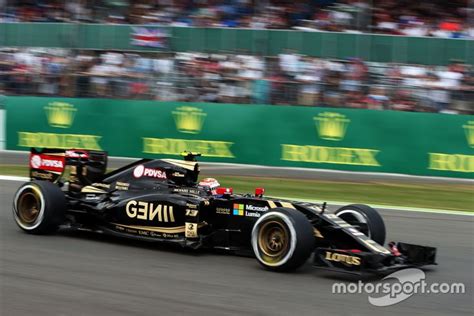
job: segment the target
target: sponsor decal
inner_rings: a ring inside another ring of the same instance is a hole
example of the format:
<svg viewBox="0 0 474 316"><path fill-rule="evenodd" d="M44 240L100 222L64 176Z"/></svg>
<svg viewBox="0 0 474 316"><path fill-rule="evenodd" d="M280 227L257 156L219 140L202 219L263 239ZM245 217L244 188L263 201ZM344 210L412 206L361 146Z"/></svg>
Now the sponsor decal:
<svg viewBox="0 0 474 316"><path fill-rule="evenodd" d="M133 175L135 178L139 178L143 176L148 177L162 179L166 179L166 172L160 169L147 168L143 165L139 165L135 167L133 171Z"/></svg>
<svg viewBox="0 0 474 316"><path fill-rule="evenodd" d="M133 175L135 178L139 178L143 175L145 167L142 165L138 165L138 166L134 168Z"/></svg>
<svg viewBox="0 0 474 316"><path fill-rule="evenodd" d="M324 163L369 166L381 166L377 159L376 155L380 152L379 150L359 148L330 147L324 146L298 145L282 144L282 160L289 161L319 163Z"/></svg>
<svg viewBox="0 0 474 316"><path fill-rule="evenodd" d="M435 170L444 171L465 172L470 173L474 172L474 155L453 154L433 153L429 153L429 165L428 169Z"/></svg>
<svg viewBox="0 0 474 316"><path fill-rule="evenodd" d="M38 179L49 180L53 180L53 174L51 173L43 173L35 171L34 170L31 174L32 177Z"/></svg>
<svg viewBox="0 0 474 316"><path fill-rule="evenodd" d="M64 102L52 102L45 106L44 108L47 118L49 125L53 127L68 128L72 126L77 110L74 105Z"/></svg>
<svg viewBox="0 0 474 316"><path fill-rule="evenodd" d="M260 211L261 212L267 211L269 207L265 206L259 206L240 204L235 203L233 206L233 215L239 216L256 217L260 217L261 215ZM228 209L222 209L218 208L223 212L221 213L219 212L217 208L216 209L216 213L223 214L228 214L224 212Z"/></svg>
<svg viewBox="0 0 474 316"><path fill-rule="evenodd" d="M52 133L18 131L18 147L25 147L70 149L73 148L82 149L103 150L99 144L101 136L94 135L74 134ZM48 124L52 127L65 129L69 128L73 125L75 116L78 110L71 104L63 102L53 102L44 107Z"/></svg>
<svg viewBox="0 0 474 316"><path fill-rule="evenodd" d="M207 115L202 109L194 107L186 106L181 106L172 111L172 114L174 118L176 126L179 132L186 133L197 134L201 132L205 119Z"/></svg>
<svg viewBox="0 0 474 316"><path fill-rule="evenodd" d="M115 189L120 190L128 190L130 186L130 184L129 183L121 182L117 181L115 184Z"/></svg>
<svg viewBox="0 0 474 316"><path fill-rule="evenodd" d="M173 139L169 138L143 138L143 153L157 154L180 155L180 153L186 150L191 151L196 151L202 153L203 156L210 157L230 158L234 158L234 155L231 150L232 142L219 141L201 140Z"/></svg>
<svg viewBox="0 0 474 316"><path fill-rule="evenodd" d="M175 188L174 187L173 192L178 193L185 193L190 194L199 195L200 191L196 189L188 188Z"/></svg>
<svg viewBox="0 0 474 316"><path fill-rule="evenodd" d="M261 213L257 212L245 211L245 216L248 217L257 217L257 218L261 216Z"/></svg>
<svg viewBox="0 0 474 316"><path fill-rule="evenodd" d="M126 226L117 225L114 227L117 231L125 233L138 235L146 237L161 238L178 238L180 234L172 233L166 233L140 229L131 228Z"/></svg>
<svg viewBox="0 0 474 316"><path fill-rule="evenodd" d="M377 167L381 166L376 156L381 151L373 149L324 146L302 145L288 144L281 144L282 148L282 160L289 161L315 163L341 164L346 165L351 165L372 166ZM350 121L345 115L333 112L323 112L314 117L317 132L320 139L331 141L342 141L345 137Z"/></svg>
<svg viewBox="0 0 474 316"><path fill-rule="evenodd" d="M33 169L37 169L41 167L41 157L38 155L33 155L31 158L31 166Z"/></svg>
<svg viewBox="0 0 474 316"><path fill-rule="evenodd" d="M63 168L63 162L61 160L43 159L42 158L41 165L45 167Z"/></svg>
<svg viewBox="0 0 474 316"><path fill-rule="evenodd" d="M198 237L198 231L197 233L198 228L198 224L196 223L192 223L186 222L185 225L185 237L188 238L194 238Z"/></svg>
<svg viewBox="0 0 474 316"><path fill-rule="evenodd" d="M244 215L244 204L234 204L233 207L233 215L242 216Z"/></svg>
<svg viewBox="0 0 474 316"><path fill-rule="evenodd" d="M60 156L38 155L35 154L30 156L30 167L33 169L47 170L50 171L62 172L64 170L65 158Z"/></svg>
<svg viewBox="0 0 474 316"><path fill-rule="evenodd" d="M132 200L126 204L125 210L127 215L131 218L135 218L143 220L151 221L155 220L159 222L175 222L174 214L173 210L173 206L171 206L160 204L156 204L148 202Z"/></svg>
<svg viewBox="0 0 474 316"><path fill-rule="evenodd" d="M218 207L217 206L216 211L217 214L230 215L231 210L227 208L224 208Z"/></svg>
<svg viewBox="0 0 474 316"><path fill-rule="evenodd" d="M326 251L325 259L331 261L339 262L344 263L351 265L357 265L357 266L361 264L360 259L361 261L361 258L344 254L334 252Z"/></svg>
<svg viewBox="0 0 474 316"><path fill-rule="evenodd" d="M193 152L199 152L204 156L210 157L231 158L235 157L231 150L231 146L235 143L215 140L195 140L183 139L161 138L153 138L145 137L143 140L143 153L156 154L179 155L184 151ZM173 117L178 131L186 134L198 134L202 131L207 114L200 108L188 106L182 106L177 108L171 113Z"/></svg>
<svg viewBox="0 0 474 316"><path fill-rule="evenodd" d="M459 172L470 173L474 172L474 155L461 154L451 153L428 153L428 157L429 163L428 169L432 170L445 171ZM474 121L469 121L462 126L464 130L466 138L466 143L468 147L474 148Z"/></svg>
<svg viewBox="0 0 474 316"><path fill-rule="evenodd" d="M254 217L258 218L262 215L261 214L260 212L264 212L268 210L269 209L268 206L261 206L249 205L245 205L245 216L248 217Z"/></svg>
<svg viewBox="0 0 474 316"><path fill-rule="evenodd" d="M151 232L160 233L166 234L171 237L171 235L176 234L180 234L185 232L185 226L169 227L144 226L134 225L128 225L113 223L111 224L115 225L115 229L124 231L128 232L127 229L131 229L136 231L137 232L140 230ZM200 224L200 228L202 225L204 224Z"/></svg>
<svg viewBox="0 0 474 316"><path fill-rule="evenodd" d="M257 206L251 205L247 205L246 204L245 209L251 211L264 212L268 210L269 208L266 206Z"/></svg>
<svg viewBox="0 0 474 316"><path fill-rule="evenodd" d="M77 148L97 150L103 150L98 143L102 136L91 135L69 134L45 133L40 132L36 133L30 132L18 132L18 146L21 147L52 148L66 149L74 147Z"/></svg>
<svg viewBox="0 0 474 316"><path fill-rule="evenodd" d="M329 112L324 112L319 114L313 118L316 124L318 134L321 139L337 141L344 139L348 125L351 121L344 115L339 113Z"/></svg>

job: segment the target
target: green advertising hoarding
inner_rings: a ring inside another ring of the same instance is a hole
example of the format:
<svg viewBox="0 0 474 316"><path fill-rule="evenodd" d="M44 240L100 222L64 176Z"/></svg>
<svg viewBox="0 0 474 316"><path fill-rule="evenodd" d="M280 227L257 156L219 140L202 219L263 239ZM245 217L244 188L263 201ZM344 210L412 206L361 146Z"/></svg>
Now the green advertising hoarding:
<svg viewBox="0 0 474 316"><path fill-rule="evenodd" d="M331 169L355 171L400 173L417 175L474 178L474 116L363 110L286 106L218 104L96 99L45 98L37 97L8 97L6 101L7 117L7 150L27 150L31 147L82 148L105 150L112 156L141 157L174 157L184 150L200 151L203 155L202 160L234 163Z"/></svg>

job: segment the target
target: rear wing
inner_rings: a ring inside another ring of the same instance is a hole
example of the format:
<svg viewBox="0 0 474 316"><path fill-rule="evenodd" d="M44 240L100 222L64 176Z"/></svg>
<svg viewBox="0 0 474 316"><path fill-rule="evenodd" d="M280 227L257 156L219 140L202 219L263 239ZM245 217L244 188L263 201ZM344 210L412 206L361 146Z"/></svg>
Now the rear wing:
<svg viewBox="0 0 474 316"><path fill-rule="evenodd" d="M42 180L57 182L63 175L67 166L71 166L70 173L70 179L86 184L93 182L105 173L107 165L107 153L102 151L97 151L78 149L71 149L67 150L46 148L42 149L31 148L29 159L29 174L31 179Z"/></svg>

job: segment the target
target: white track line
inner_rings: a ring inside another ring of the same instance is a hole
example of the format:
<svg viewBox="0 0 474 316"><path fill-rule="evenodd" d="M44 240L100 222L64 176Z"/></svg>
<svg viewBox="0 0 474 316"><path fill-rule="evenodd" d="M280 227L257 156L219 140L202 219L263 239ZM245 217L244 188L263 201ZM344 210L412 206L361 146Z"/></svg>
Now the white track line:
<svg viewBox="0 0 474 316"><path fill-rule="evenodd" d="M424 208L409 207L403 206L379 205L369 203L372 207L376 208L401 211L416 212L431 213L442 214L453 215L474 216L474 212L462 211L453 211L436 209ZM0 175L0 180L7 181L24 182L29 181L29 177L10 176ZM341 205L356 204L355 202L339 201L324 201L329 204L338 206ZM317 201L313 200L303 199L298 199L296 200L309 202L314 203L321 203L322 200ZM293 200L296 198L286 197L274 197L277 198Z"/></svg>
<svg viewBox="0 0 474 316"><path fill-rule="evenodd" d="M12 181L23 182L28 181L31 179L27 177L12 176L2 175L0 175L0 180L8 181Z"/></svg>

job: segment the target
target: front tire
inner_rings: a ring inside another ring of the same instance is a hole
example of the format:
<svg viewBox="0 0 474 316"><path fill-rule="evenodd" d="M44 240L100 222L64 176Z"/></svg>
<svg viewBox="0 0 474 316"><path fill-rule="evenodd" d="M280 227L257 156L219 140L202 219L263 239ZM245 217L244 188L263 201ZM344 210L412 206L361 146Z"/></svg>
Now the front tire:
<svg viewBox="0 0 474 316"><path fill-rule="evenodd" d="M360 204L351 204L353 205L348 205L341 208L336 211L335 215L352 225L360 225L365 228L360 230L363 233L368 237L383 246L385 242L386 234L386 230L383 218L381 216L378 211L374 209L369 206Z"/></svg>
<svg viewBox="0 0 474 316"><path fill-rule="evenodd" d="M55 232L62 221L66 207L66 202L64 194L55 184L45 181L32 181L24 184L18 189L14 197L13 206L13 214L16 224L24 231L33 234L46 234Z"/></svg>
<svg viewBox="0 0 474 316"><path fill-rule="evenodd" d="M306 262L314 247L315 241L313 234L313 228L306 216L296 210L283 208L275 208L261 216L255 224L252 230L251 241L253 250L256 257L260 264L266 268L273 271L289 271L297 269Z"/></svg>

